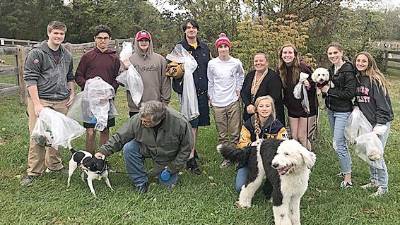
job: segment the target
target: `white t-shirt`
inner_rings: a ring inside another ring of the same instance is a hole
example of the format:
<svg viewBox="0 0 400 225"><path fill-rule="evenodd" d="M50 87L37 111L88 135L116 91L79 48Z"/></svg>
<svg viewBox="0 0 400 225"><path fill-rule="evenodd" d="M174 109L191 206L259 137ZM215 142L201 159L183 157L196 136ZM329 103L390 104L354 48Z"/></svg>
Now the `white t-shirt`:
<svg viewBox="0 0 400 225"><path fill-rule="evenodd" d="M208 62L208 67L207 71L208 81L208 92L212 106L224 107L238 100L239 96L236 94L240 92L242 87L244 79L244 72L242 64L240 60L232 57L228 60L224 61L217 57Z"/></svg>

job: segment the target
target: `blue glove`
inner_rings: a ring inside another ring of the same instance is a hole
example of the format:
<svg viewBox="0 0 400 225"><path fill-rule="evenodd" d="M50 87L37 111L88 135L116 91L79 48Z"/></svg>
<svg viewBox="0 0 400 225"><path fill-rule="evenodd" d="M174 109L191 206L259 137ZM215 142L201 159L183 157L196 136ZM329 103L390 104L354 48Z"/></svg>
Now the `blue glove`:
<svg viewBox="0 0 400 225"><path fill-rule="evenodd" d="M168 187L169 188L173 188L176 184L178 180L178 175L177 173L173 174L170 172L168 168L164 168L166 169L162 170L159 176L159 182L164 185Z"/></svg>

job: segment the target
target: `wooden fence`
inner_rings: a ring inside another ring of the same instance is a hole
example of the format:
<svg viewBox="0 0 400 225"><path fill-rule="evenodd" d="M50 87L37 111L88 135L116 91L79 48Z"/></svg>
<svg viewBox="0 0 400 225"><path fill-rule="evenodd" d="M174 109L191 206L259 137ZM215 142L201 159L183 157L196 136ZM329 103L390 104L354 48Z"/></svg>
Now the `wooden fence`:
<svg viewBox="0 0 400 225"><path fill-rule="evenodd" d="M26 55L28 48L22 46L18 46L14 47L0 47L0 55L11 55L15 57L17 67L11 66L0 66L0 76L9 75L15 75L17 80L17 85L10 84L0 83L0 95L8 95L13 94L19 91L20 101L22 103L26 103L26 92L25 83L23 79L23 75L24 63Z"/></svg>
<svg viewBox="0 0 400 225"><path fill-rule="evenodd" d="M383 70L386 71L389 67L389 69L393 69L400 70L400 50L385 50L384 53ZM390 64L389 66L389 62Z"/></svg>
<svg viewBox="0 0 400 225"><path fill-rule="evenodd" d="M32 46L24 46L19 45L15 46L5 47L0 46L0 59L2 55L10 55L15 56L16 64L17 66L0 66L0 76L11 75L16 75L17 85L10 84L0 83L0 96L14 94L19 92L20 98L20 103L26 103L26 96L27 92L23 78L23 74L24 64L27 53L31 50ZM95 42L89 42L91 43L73 44L69 43L63 44L72 54L80 55L91 49L95 47ZM110 41L109 47L115 49L116 49L119 53L122 47L122 43L125 41L131 42L134 39L116 39ZM28 41L24 43L37 44L38 42ZM22 39L17 41L23 41Z"/></svg>

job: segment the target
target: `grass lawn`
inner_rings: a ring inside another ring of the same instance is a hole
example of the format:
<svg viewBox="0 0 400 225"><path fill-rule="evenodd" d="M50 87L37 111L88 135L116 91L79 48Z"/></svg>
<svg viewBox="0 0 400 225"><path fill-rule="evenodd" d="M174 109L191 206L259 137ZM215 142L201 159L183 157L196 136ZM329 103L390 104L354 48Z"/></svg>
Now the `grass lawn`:
<svg viewBox="0 0 400 225"><path fill-rule="evenodd" d="M200 129L197 146L200 154L203 173L201 176L194 176L184 171L178 186L171 191L155 183L151 184L149 192L143 195L137 194L125 174L111 174L110 179L115 191L111 192L103 181L93 181L98 198L93 198L87 185L81 181L77 172L73 176L70 189L66 188L67 176L60 174L45 174L30 187L20 187L19 181L26 168L28 145L28 130L25 106L19 104L19 96L1 97L0 112L0 224L153 224L273 224L272 204L266 200L261 192L257 192L251 209L238 209L233 205L238 196L233 187L235 168L219 169L221 158L215 149L217 142L217 133L214 125ZM314 145L317 156L317 161L311 175L309 188L302 200L301 209L302 225L331 225L399 224L400 214L400 179L398 173L400 166L399 142L400 126L399 119L400 75L391 70L391 95L395 115L385 155L390 177L389 194L376 200L367 196L372 192L363 190L359 186L368 181L369 173L368 166L353 154L353 170L354 188L346 190L339 190L340 178L335 175L340 171L336 155L331 147L331 135L324 111L320 123L320 133ZM117 120L117 129L127 118L127 105L124 92L120 88L117 98L117 104L120 115ZM123 159L120 151L109 158L110 166L119 171L125 171ZM84 136L74 142L75 148L84 148ZM64 162L69 160L70 153L64 149L62 153ZM177 105L176 97L172 104Z"/></svg>

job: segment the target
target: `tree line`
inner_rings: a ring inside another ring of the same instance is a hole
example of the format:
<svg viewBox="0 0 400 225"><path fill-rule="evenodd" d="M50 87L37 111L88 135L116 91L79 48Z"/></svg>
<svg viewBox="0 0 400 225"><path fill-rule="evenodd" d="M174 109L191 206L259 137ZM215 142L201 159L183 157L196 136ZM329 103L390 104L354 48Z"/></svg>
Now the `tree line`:
<svg viewBox="0 0 400 225"><path fill-rule="evenodd" d="M341 4L341 0L301 0L296 1L276 0L231 0L227 1L213 0L158 0L178 7L174 9L167 9L161 12L154 7L150 2L141 0L74 0L72 4L64 6L62 0L14 0L14 1L0 1L0 37L33 40L46 40L46 26L50 20L59 20L65 22L68 28L66 42L81 43L92 41L93 28L99 24L105 24L111 27L113 34L113 38L126 38L133 37L136 32L143 29L150 31L153 35L155 46L160 53L166 54L183 35L180 25L183 20L190 17L196 19L200 25L199 36L211 46L220 32L225 32L234 43L233 53L244 61L246 67L251 66L251 55L256 51L266 51L270 56L273 63L276 59L276 51L277 47L288 41L295 43L305 59L311 63L319 63L325 59L325 46L332 41L340 41L350 56L361 50L370 50L379 58L379 53L370 45L376 40L400 40L400 8L387 11L371 10L366 8L346 7ZM377 1L371 0L371 4Z"/></svg>

